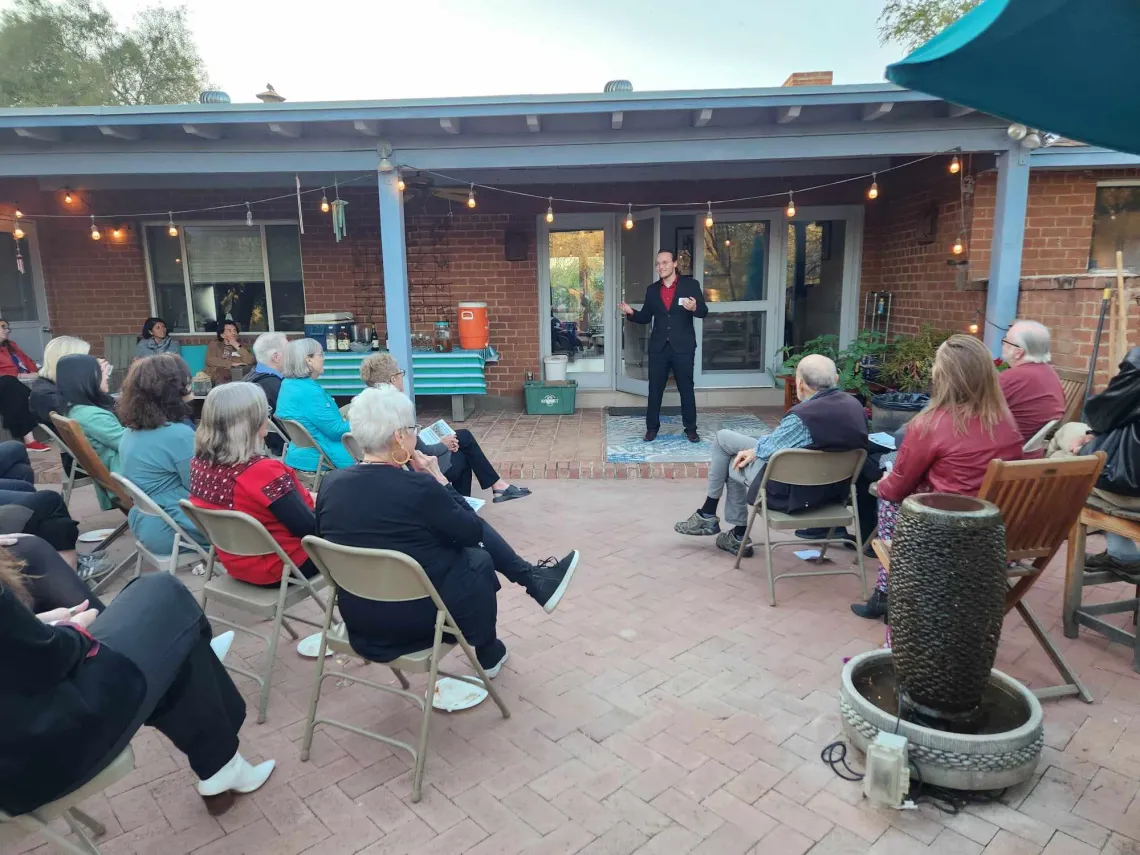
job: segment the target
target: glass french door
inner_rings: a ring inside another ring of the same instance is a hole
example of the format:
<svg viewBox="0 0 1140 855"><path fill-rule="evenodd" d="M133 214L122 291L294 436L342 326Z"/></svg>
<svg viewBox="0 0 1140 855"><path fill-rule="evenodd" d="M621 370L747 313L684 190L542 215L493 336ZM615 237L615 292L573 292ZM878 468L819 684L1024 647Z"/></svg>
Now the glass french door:
<svg viewBox="0 0 1140 855"><path fill-rule="evenodd" d="M42 362L43 348L51 336L48 315L46 293L39 264L38 243L34 224L24 220L0 221L0 316L9 322L11 337L37 364ZM15 236L17 228L24 233L19 239Z"/></svg>
<svg viewBox="0 0 1140 855"><path fill-rule="evenodd" d="M618 342L618 359L616 363L615 387L619 390L648 397L648 345L651 326L631 322L621 313L620 303L624 301L637 310L643 305L647 287L657 280L656 257L661 241L660 209L649 209L633 214L633 229L625 228L626 218L620 218L618 261L619 268L618 295L614 308Z"/></svg>

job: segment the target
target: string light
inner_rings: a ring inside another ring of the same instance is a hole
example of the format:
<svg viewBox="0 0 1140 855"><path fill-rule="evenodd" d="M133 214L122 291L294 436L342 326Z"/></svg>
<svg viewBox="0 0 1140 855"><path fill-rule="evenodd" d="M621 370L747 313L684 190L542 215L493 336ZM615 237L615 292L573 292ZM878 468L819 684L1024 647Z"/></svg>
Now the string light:
<svg viewBox="0 0 1140 855"><path fill-rule="evenodd" d="M968 328L970 333L975 335L978 333L979 327L977 323L971 323Z"/></svg>
<svg viewBox="0 0 1140 855"><path fill-rule="evenodd" d="M322 213L328 213L330 210L330 205L327 199L325 192L325 188L322 187L322 195L320 203L320 209Z"/></svg>
<svg viewBox="0 0 1140 855"><path fill-rule="evenodd" d="M726 247L730 247L731 245L731 241L730 239L726 239L724 243Z"/></svg>
<svg viewBox="0 0 1140 855"><path fill-rule="evenodd" d="M961 163L958 156L956 154L952 159L948 167L951 174L959 174L961 167Z"/></svg>
<svg viewBox="0 0 1140 855"><path fill-rule="evenodd" d="M179 233L178 229L173 220L172 212L169 212L168 234L172 237L177 237Z"/></svg>
<svg viewBox="0 0 1140 855"><path fill-rule="evenodd" d="M17 206L14 212L14 215L17 220L22 219L24 215L21 209Z"/></svg>
<svg viewBox="0 0 1140 855"><path fill-rule="evenodd" d="M246 206L246 215L245 220L247 227L252 227L254 223L253 222L253 217L250 205L247 201Z"/></svg>
<svg viewBox="0 0 1140 855"><path fill-rule="evenodd" d="M398 191L402 192L406 190L406 184L402 176L398 176L397 181L397 185Z"/></svg>
<svg viewBox="0 0 1140 855"><path fill-rule="evenodd" d="M18 224L14 229L12 234L14 239L18 241L24 238L26 233L24 231Z"/></svg>
<svg viewBox="0 0 1140 855"><path fill-rule="evenodd" d="M123 231L121 227L116 227L112 229L111 235L113 239L117 240L121 239L123 235Z"/></svg>
<svg viewBox="0 0 1140 855"><path fill-rule="evenodd" d="M552 223L554 220L554 214L552 206L552 197L548 197L548 207L545 218L547 223Z"/></svg>
<svg viewBox="0 0 1140 855"><path fill-rule="evenodd" d="M94 216L92 214L91 219L91 240L97 241L101 239L101 234L95 222Z"/></svg>
<svg viewBox="0 0 1140 855"><path fill-rule="evenodd" d="M714 222L711 210L711 201L707 203L707 213L705 221L705 227L709 229L713 228Z"/></svg>
<svg viewBox="0 0 1140 855"><path fill-rule="evenodd" d="M876 173L872 173L872 182L867 192L867 198L873 200L879 197L879 190L876 178Z"/></svg>
<svg viewBox="0 0 1140 855"><path fill-rule="evenodd" d="M794 200L793 191L789 191L789 199L786 211L786 215L789 219L795 217L796 213L796 209Z"/></svg>
<svg viewBox="0 0 1140 855"><path fill-rule="evenodd" d="M632 204L628 205L627 217L624 226L626 230L632 230L634 227L634 220L632 216Z"/></svg>
<svg viewBox="0 0 1140 855"><path fill-rule="evenodd" d="M965 249L963 237L960 235L955 241L951 249L951 250L954 255L961 255Z"/></svg>
<svg viewBox="0 0 1140 855"><path fill-rule="evenodd" d="M467 200L467 207L474 209L476 206L476 202L474 184L473 182L470 186L468 199Z"/></svg>
<svg viewBox="0 0 1140 855"><path fill-rule="evenodd" d="M69 205L73 202L73 198L71 192L69 188L65 188L64 199L65 204L69 204Z"/></svg>

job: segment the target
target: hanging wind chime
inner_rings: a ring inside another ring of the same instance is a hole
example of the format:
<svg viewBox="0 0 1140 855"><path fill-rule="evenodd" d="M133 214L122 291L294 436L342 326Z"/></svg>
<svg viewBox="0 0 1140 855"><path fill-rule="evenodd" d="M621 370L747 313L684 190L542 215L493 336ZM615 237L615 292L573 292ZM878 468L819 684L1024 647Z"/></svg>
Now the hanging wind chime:
<svg viewBox="0 0 1140 855"><path fill-rule="evenodd" d="M298 175L295 175L296 197L298 210L299 230L301 235L305 235L301 194L301 184Z"/></svg>
<svg viewBox="0 0 1140 855"><path fill-rule="evenodd" d="M15 258L16 268L19 274L23 275L25 272L24 260L21 252L20 241L18 238L15 242Z"/></svg>
<svg viewBox="0 0 1140 855"><path fill-rule="evenodd" d="M331 217L335 239L338 244L347 233L345 213L345 207L347 202L339 198L339 188L335 175L334 178L334 199L331 203Z"/></svg>

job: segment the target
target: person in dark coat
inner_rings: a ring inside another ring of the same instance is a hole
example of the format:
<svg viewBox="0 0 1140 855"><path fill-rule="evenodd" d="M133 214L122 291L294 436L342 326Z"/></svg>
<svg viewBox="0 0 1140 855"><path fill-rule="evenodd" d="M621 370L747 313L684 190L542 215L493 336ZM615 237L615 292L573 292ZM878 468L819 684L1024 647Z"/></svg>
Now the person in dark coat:
<svg viewBox="0 0 1140 855"><path fill-rule="evenodd" d="M708 310L700 283L692 277L679 275L676 265L676 255L670 251L663 250L658 253L656 263L659 280L648 287L642 307L636 310L623 301L619 307L631 322L642 324L653 323L649 341L649 381L645 441L654 441L660 428L660 407L670 370L674 376L680 396L685 434L691 442L698 442L694 380L694 366L696 347L694 319L707 317Z"/></svg>

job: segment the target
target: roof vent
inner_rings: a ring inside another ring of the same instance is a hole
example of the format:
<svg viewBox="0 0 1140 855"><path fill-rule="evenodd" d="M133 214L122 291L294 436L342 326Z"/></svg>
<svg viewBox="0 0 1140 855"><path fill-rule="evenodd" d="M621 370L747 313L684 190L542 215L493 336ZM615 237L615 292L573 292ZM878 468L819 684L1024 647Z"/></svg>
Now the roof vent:
<svg viewBox="0 0 1140 855"><path fill-rule="evenodd" d="M199 103L204 104L227 104L231 103L231 99L229 95L223 91L214 89L210 89L201 92L199 98Z"/></svg>
<svg viewBox="0 0 1140 855"><path fill-rule="evenodd" d="M629 92L633 92L633 87L631 82L627 80L613 80L606 83L604 87L604 93Z"/></svg>
<svg viewBox="0 0 1140 855"><path fill-rule="evenodd" d="M272 85L267 83L265 92L259 93L256 97L264 103L279 103L287 100L277 92Z"/></svg>

